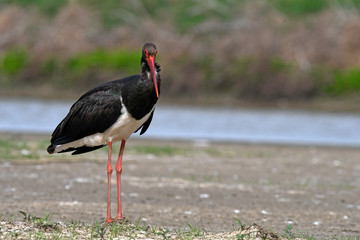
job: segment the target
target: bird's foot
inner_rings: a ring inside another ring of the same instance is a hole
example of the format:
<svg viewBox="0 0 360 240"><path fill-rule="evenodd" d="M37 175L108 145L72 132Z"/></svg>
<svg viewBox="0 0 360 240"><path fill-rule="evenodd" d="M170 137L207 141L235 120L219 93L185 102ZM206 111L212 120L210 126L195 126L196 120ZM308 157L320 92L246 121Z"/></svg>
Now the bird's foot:
<svg viewBox="0 0 360 240"><path fill-rule="evenodd" d="M108 226L108 224L115 222L115 221L121 224L123 224L127 222L127 219L121 216L121 217L116 216L118 217L114 218L107 218L105 222L104 227Z"/></svg>
<svg viewBox="0 0 360 240"><path fill-rule="evenodd" d="M107 225L111 223L114 222L115 219L113 218L106 218L105 224L104 227L109 226Z"/></svg>
<svg viewBox="0 0 360 240"><path fill-rule="evenodd" d="M128 221L127 220L127 219L121 216L117 216L115 219L120 223L122 224Z"/></svg>

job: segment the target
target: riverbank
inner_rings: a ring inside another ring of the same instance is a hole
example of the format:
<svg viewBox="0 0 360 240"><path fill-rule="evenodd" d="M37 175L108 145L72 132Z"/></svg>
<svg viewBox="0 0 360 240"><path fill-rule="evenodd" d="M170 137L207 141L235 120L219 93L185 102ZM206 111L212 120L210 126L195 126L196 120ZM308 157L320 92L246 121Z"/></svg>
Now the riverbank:
<svg viewBox="0 0 360 240"><path fill-rule="evenodd" d="M162 141L130 139L125 150L123 173L123 214L133 222L139 221L140 225L157 226L164 230L188 229L189 225L204 232L231 232L240 228L234 217L247 226L255 223L270 231L285 235L287 229L298 236L314 236L315 239L326 238L342 239L341 236L349 236L353 239L360 234L360 203L358 198L360 186L360 167L358 160L360 149L354 148L343 148L242 144L209 143L188 141ZM74 157L66 154L51 156L44 152L48 142L48 136L1 134L0 176L1 183L0 207L3 219L23 220L23 215L19 211L43 217L50 213L53 221L60 221L71 225L71 222L84 222L88 224L104 220L106 205L106 148L87 154ZM116 210L115 198L111 209ZM114 151L114 159L118 151ZM114 188L113 196L117 196Z"/></svg>
<svg viewBox="0 0 360 240"><path fill-rule="evenodd" d="M276 100L268 101L261 99L234 98L230 95L222 94L215 94L208 96L200 93L191 97L185 96L161 96L159 102L160 104L192 106L219 107L250 108L248 109L281 109L304 110L312 111L335 112L360 113L360 94L351 94L340 96L322 96L306 99L291 100L283 98ZM31 86L12 88L0 88L0 94L3 99L35 99L47 101L68 101L72 102L76 100L89 89L94 86L90 86L84 87L83 90L75 89L71 89L63 90L55 89L50 86L42 86L31 87Z"/></svg>
<svg viewBox="0 0 360 240"><path fill-rule="evenodd" d="M338 146L346 146L351 147L360 146L360 115L355 113L336 113L279 109L256 109L228 107L192 106L158 104L151 126L142 138L180 140L196 140L232 142L307 145ZM5 115L0 120L0 131L4 132L27 133L43 133L50 134L68 112L72 102L47 101L32 99L2 99L0 103L0 111ZM134 137L140 137L136 133Z"/></svg>

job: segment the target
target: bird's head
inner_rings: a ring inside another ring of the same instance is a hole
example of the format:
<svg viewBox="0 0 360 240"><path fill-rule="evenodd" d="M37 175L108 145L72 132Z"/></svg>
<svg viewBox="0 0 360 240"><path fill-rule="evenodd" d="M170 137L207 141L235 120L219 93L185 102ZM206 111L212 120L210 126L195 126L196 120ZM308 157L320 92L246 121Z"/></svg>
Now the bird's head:
<svg viewBox="0 0 360 240"><path fill-rule="evenodd" d="M142 57L148 65L150 70L151 77L153 81L154 84L157 97L158 98L159 98L159 94L157 84L156 75L155 64L155 60L157 52L157 50L156 46L152 43L145 43L142 50Z"/></svg>

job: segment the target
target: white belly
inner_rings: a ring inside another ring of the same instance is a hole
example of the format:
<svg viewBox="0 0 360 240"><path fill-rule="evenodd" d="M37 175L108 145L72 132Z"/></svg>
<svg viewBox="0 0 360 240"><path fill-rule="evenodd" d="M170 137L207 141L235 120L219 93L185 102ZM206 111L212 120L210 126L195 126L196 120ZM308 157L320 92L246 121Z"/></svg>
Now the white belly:
<svg viewBox="0 0 360 240"><path fill-rule="evenodd" d="M137 120L130 115L126 110L110 128L103 133L103 137L105 140L106 145L109 141L110 141L114 142L122 140L127 140L130 136L135 131L141 127L148 119L155 107L150 111L150 112L141 119Z"/></svg>
<svg viewBox="0 0 360 240"><path fill-rule="evenodd" d="M146 121L154 110L155 106L153 108L150 112L141 119L137 120L131 116L124 105L123 106L121 115L112 126L102 133L96 133L91 135L72 142L55 146L55 152L60 152L69 148L78 148L84 146L89 146L87 147L106 145L111 141L114 142L122 140L127 140L130 136L135 131L141 127Z"/></svg>

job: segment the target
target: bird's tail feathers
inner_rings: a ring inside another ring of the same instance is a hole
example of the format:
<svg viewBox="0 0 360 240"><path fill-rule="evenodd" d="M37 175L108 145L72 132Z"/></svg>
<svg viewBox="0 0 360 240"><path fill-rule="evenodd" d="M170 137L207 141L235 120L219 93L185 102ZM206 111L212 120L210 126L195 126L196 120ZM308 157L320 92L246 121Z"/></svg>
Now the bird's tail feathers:
<svg viewBox="0 0 360 240"><path fill-rule="evenodd" d="M49 145L47 149L47 151L49 154L53 154L55 151L55 146L51 145Z"/></svg>

